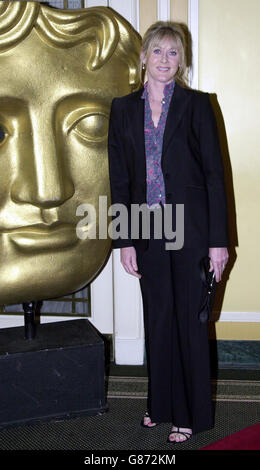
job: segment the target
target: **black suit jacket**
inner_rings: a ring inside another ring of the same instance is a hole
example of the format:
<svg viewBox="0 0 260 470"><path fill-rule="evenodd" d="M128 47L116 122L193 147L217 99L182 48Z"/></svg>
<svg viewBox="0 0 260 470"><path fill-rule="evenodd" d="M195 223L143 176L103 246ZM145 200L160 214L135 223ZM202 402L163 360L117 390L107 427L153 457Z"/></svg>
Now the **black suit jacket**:
<svg viewBox="0 0 260 470"><path fill-rule="evenodd" d="M210 103L209 94L185 88L176 83L173 95L170 104L165 128L161 163L165 184L166 202L172 204L173 212L173 220L175 220L175 204L184 204L184 247L223 247L228 246L227 209L222 160L215 117ZM144 88L120 98L114 98L112 102L109 127L108 144L109 165L112 203L123 203L130 210L131 204L142 204L146 202L146 170L144 128L144 101L141 97ZM142 250L147 248L147 240L131 240L131 223L130 215L128 221L129 225L128 238L113 240L112 247L117 248L131 246L139 246Z"/></svg>

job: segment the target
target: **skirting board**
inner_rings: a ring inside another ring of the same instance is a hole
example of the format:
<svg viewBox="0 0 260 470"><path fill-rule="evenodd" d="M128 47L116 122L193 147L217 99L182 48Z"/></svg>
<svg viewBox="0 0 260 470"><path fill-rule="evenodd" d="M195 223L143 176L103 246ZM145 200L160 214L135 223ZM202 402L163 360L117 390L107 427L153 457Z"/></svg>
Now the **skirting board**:
<svg viewBox="0 0 260 470"><path fill-rule="evenodd" d="M143 365L144 361L144 340L141 338L127 339L115 338L114 353L115 359L115 363L119 365Z"/></svg>
<svg viewBox="0 0 260 470"><path fill-rule="evenodd" d="M220 340L210 340L210 351L212 367L212 370L223 369L252 369L250 370L260 369L260 341ZM125 340L121 339L116 341L115 364L120 365L143 365L146 361L144 346L142 340Z"/></svg>
<svg viewBox="0 0 260 470"><path fill-rule="evenodd" d="M229 368L260 369L260 341L250 340L216 340L218 341L210 340L213 357L217 355L219 368ZM110 345L110 360L114 359L115 363L119 365L143 365L145 354L143 340L139 339L116 338L113 346L113 334L105 335ZM221 321L248 322L260 322L260 312L223 312L221 316ZM14 326L22 326L24 323L23 315L8 315L2 314L0 317L0 328L6 328ZM41 317L41 322L72 320L71 317L56 317Z"/></svg>

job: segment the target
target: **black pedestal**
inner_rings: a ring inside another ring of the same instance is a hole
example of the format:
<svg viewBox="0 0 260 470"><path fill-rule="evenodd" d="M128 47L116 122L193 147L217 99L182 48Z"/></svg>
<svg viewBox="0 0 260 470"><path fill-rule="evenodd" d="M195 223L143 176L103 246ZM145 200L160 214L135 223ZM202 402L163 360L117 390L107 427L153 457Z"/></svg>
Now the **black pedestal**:
<svg viewBox="0 0 260 470"><path fill-rule="evenodd" d="M105 396L105 371L104 342L88 320L81 319L37 325L37 337L32 340L24 340L24 327L19 327L0 329L0 427L56 417L67 417L82 414L93 415L106 411Z"/></svg>

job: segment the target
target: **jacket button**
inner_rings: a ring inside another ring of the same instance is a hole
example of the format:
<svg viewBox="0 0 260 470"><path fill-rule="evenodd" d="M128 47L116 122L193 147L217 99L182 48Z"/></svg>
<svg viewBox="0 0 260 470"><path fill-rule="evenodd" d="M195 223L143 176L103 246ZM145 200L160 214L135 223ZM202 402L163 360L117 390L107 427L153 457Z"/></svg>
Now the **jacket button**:
<svg viewBox="0 0 260 470"><path fill-rule="evenodd" d="M172 198L172 194L171 193L167 193L166 195L166 199L169 200Z"/></svg>
<svg viewBox="0 0 260 470"><path fill-rule="evenodd" d="M169 180L170 176L169 173L166 173L165 175L165 179L168 180Z"/></svg>

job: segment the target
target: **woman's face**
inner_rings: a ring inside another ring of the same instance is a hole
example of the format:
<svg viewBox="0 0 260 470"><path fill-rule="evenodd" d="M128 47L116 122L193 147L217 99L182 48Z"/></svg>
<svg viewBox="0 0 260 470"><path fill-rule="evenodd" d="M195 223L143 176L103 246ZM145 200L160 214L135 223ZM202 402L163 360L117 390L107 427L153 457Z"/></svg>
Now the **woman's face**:
<svg viewBox="0 0 260 470"><path fill-rule="evenodd" d="M152 49L148 57L141 57L146 66L147 77L148 79L166 84L170 82L173 78L178 70L179 66L180 60L179 52L177 47L176 42L171 39L166 37L161 41L159 45L155 45Z"/></svg>

